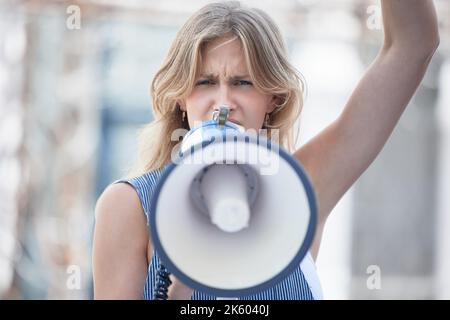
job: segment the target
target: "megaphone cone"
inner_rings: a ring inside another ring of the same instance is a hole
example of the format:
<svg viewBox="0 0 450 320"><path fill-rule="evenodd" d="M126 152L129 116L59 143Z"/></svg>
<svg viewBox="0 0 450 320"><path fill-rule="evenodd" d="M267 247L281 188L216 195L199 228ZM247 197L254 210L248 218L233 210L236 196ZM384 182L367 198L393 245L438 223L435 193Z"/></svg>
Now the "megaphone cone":
<svg viewBox="0 0 450 320"><path fill-rule="evenodd" d="M275 285L291 273L300 263L308 251L313 239L316 223L316 205L313 189L305 172L298 161L277 145L264 137L242 133L232 122L212 120L204 123L190 131L183 142L180 154L165 169L151 198L150 232L155 249L167 269L183 282L195 290L222 297L241 297L265 290Z"/></svg>

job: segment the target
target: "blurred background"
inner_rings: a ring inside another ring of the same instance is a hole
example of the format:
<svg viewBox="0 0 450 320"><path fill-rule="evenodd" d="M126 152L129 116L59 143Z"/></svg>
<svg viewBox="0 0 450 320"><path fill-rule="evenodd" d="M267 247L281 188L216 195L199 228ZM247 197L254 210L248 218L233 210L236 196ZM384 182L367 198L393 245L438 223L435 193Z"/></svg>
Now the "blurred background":
<svg viewBox="0 0 450 320"><path fill-rule="evenodd" d="M0 1L0 299L92 299L91 252L95 203L102 190L111 182L125 175L136 159L138 130L152 119L149 85L179 28L192 13L208 2L204 0L168 0ZM421 85L390 139L377 159L337 205L326 226L317 265L326 299L450 299L450 118L450 1L436 0L440 26L441 44ZM300 146L330 123L339 115L357 82L376 54L382 42L381 13L378 1L341 0L333 2L322 0L241 1L264 10L273 17L283 31L293 63L306 78L308 95L300 121Z"/></svg>

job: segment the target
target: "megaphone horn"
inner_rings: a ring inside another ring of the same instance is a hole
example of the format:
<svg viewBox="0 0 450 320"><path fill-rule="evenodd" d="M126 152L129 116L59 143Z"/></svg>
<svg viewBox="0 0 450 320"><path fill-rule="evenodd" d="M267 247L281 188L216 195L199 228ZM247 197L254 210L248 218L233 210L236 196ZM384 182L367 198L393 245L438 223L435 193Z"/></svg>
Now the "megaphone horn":
<svg viewBox="0 0 450 320"><path fill-rule="evenodd" d="M311 183L299 162L275 143L258 135L247 134L238 126L228 120L229 110L225 105L213 114L213 120L204 122L190 130L183 139L180 154L164 170L151 199L150 232L155 249L165 267L185 284L198 291L221 297L240 297L256 293L272 287L289 275L300 263L306 254L313 240L316 222L316 203Z"/></svg>

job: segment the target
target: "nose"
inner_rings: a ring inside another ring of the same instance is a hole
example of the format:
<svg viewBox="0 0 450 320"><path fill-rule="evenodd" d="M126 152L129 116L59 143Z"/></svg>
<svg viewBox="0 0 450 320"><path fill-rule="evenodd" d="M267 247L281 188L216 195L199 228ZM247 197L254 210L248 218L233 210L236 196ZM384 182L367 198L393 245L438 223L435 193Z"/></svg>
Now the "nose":
<svg viewBox="0 0 450 320"><path fill-rule="evenodd" d="M228 84L221 84L219 88L219 90L217 98L215 102L214 109L215 110L219 110L220 106L227 106L230 110L230 115L236 108L236 104L233 98L232 94L231 89Z"/></svg>

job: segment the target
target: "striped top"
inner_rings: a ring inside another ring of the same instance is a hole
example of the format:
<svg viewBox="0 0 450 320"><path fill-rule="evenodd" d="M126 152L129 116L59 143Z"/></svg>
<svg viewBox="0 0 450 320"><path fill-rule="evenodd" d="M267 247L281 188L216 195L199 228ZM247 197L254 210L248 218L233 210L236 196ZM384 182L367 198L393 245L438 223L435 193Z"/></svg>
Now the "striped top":
<svg viewBox="0 0 450 320"><path fill-rule="evenodd" d="M299 267L294 270L291 275L287 277L275 286L268 289L245 297L241 297L242 300L305 300L322 299L322 294L320 285L313 260L309 252L303 260ZM147 219L147 223L149 222L150 206L150 200L153 192L162 173L162 170L155 170L138 177L128 180L119 180L114 183L127 183L135 189L139 197L142 207ZM153 297L154 286L156 281L156 273L161 262L157 254L154 252L150 263L148 267L148 272L144 289L143 298L150 301ZM194 290L191 300L215 300L217 297L201 292Z"/></svg>

